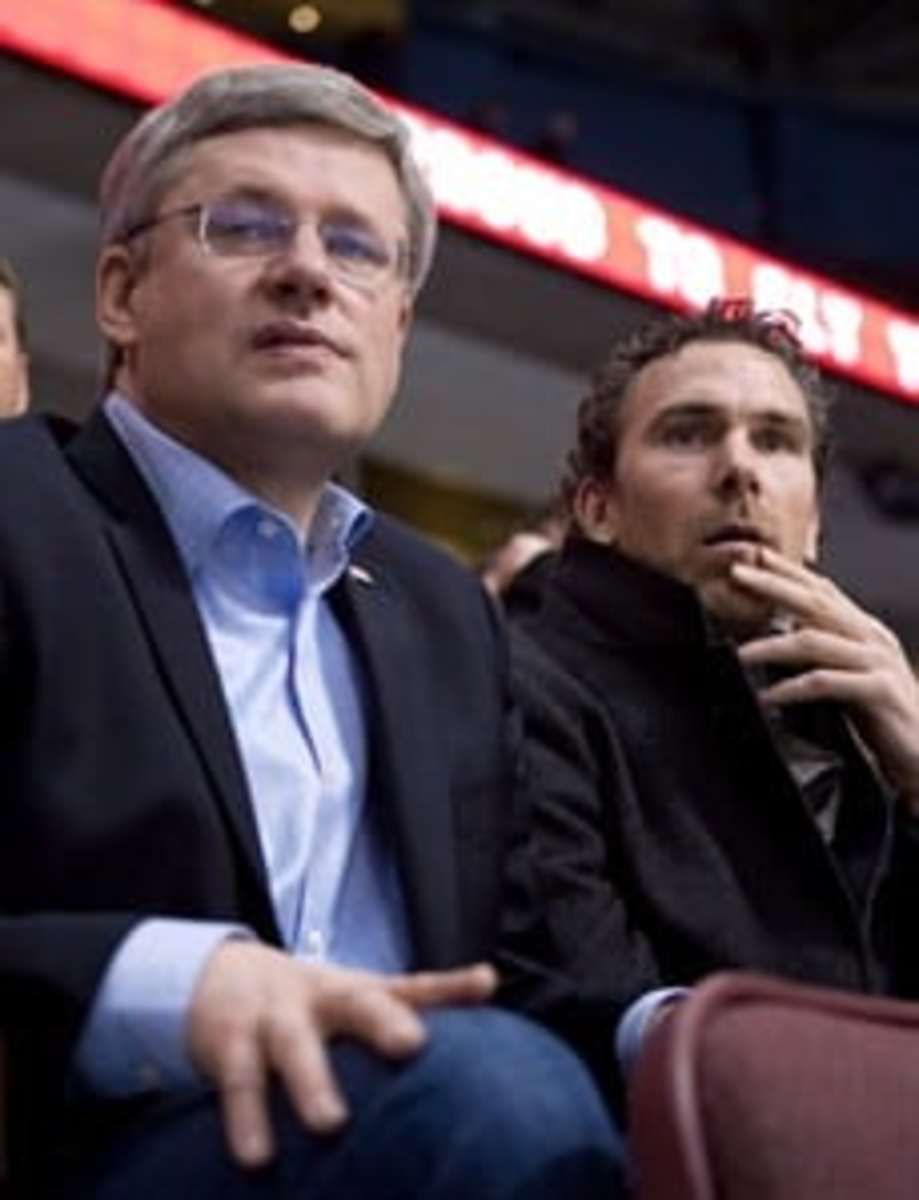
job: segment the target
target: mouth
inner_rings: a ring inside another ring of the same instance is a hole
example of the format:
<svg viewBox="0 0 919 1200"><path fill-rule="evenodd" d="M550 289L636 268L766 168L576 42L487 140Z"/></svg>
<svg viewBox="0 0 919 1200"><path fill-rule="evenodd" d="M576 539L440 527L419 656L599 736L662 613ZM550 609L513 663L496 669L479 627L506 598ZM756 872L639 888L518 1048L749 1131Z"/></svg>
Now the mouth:
<svg viewBox="0 0 919 1200"><path fill-rule="evenodd" d="M282 320L267 323L259 327L252 336L251 345L257 351L279 352L328 351L339 357L345 357L344 348L335 340L313 326L305 325L295 321Z"/></svg>
<svg viewBox="0 0 919 1200"><path fill-rule="evenodd" d="M707 547L732 546L736 547L749 546L772 546L772 539L756 526L748 523L737 522L725 524L712 531L704 537L702 544Z"/></svg>

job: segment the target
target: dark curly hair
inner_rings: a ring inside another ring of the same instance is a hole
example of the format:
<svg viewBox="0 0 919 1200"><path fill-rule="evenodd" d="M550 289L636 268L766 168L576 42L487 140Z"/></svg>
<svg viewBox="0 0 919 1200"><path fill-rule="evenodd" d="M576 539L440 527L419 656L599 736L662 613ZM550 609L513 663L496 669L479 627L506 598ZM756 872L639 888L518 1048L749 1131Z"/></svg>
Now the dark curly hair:
<svg viewBox="0 0 919 1200"><path fill-rule="evenodd" d="M576 447L568 453L560 500L573 515L573 499L583 479L610 479L614 472L618 446L617 430L620 412L627 391L639 372L651 362L675 353L691 341L738 342L754 346L773 354L782 362L805 396L814 437L813 459L818 482L824 476L829 447L828 420L833 396L817 369L805 361L796 329L797 320L786 311L757 312L747 299L713 300L702 313L657 319L617 342L593 378L590 389L578 408Z"/></svg>

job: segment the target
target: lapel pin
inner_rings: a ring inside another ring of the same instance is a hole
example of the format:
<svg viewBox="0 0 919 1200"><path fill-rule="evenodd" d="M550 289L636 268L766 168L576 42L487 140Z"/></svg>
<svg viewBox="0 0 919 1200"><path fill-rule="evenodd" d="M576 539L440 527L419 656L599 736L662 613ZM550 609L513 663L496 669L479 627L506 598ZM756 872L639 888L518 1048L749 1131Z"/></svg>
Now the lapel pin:
<svg viewBox="0 0 919 1200"><path fill-rule="evenodd" d="M369 571L357 564L353 564L348 567L348 576L357 582L370 586L374 584L374 579Z"/></svg>

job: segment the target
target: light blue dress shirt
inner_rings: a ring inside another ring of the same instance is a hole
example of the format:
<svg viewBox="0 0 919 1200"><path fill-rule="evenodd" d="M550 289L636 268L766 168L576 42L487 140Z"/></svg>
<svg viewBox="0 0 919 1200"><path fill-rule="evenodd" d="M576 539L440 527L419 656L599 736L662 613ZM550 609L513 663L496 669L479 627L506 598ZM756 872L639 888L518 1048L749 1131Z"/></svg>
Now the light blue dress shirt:
<svg viewBox="0 0 919 1200"><path fill-rule="evenodd" d="M329 483L324 490L306 543L290 519L245 490L218 468L154 427L129 401L114 393L105 402L106 415L159 503L183 561L216 664L247 779L276 914L286 947L297 956L386 972L408 969L412 959L404 905L395 865L367 797L367 742L361 672L326 595L348 568L350 553L373 519L369 510L347 491ZM241 925L153 917L140 922L118 949L100 985L76 1055L78 1074L94 1091L120 1095L199 1082L184 1050L185 1021L198 976L209 954L225 938L255 936Z"/></svg>

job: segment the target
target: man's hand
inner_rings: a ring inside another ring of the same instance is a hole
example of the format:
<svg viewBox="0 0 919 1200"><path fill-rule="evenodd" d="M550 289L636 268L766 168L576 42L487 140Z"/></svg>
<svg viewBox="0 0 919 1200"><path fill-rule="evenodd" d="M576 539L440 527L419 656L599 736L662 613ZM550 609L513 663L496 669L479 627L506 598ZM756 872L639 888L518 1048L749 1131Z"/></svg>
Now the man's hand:
<svg viewBox="0 0 919 1200"><path fill-rule="evenodd" d="M257 1167L269 1161L274 1151L267 1105L268 1088L272 1075L281 1081L293 1106L309 1129L316 1133L333 1132L347 1120L347 1107L331 1071L325 1047L330 1038L350 1037L389 1059L409 1058L422 1047L426 1033L416 1010L444 1004L475 1004L488 1000L496 987L495 971L482 964L451 971L385 976L338 967L304 963L287 954L256 942L233 940L221 944L207 962L193 997L188 1026L188 1048L194 1066L217 1087L227 1140L232 1154L242 1166Z"/></svg>
<svg viewBox="0 0 919 1200"><path fill-rule="evenodd" d="M748 664L781 664L800 668L800 673L781 680L761 693L762 702L781 705L815 701L836 701L847 708L858 731L888 782L897 790L902 801L914 815L919 815L919 684L896 637L883 623L866 613L829 580L765 547L758 550L756 565L734 563L731 568L733 580L757 596L768 600L791 617L791 631L750 641L740 648L740 657Z"/></svg>

